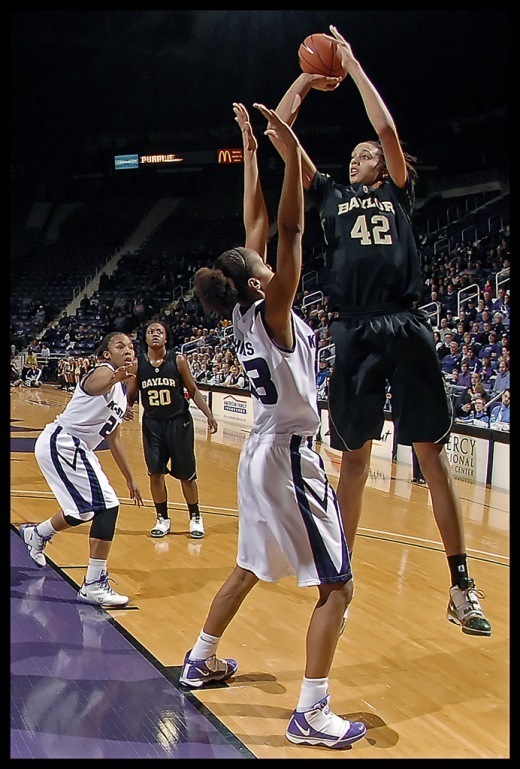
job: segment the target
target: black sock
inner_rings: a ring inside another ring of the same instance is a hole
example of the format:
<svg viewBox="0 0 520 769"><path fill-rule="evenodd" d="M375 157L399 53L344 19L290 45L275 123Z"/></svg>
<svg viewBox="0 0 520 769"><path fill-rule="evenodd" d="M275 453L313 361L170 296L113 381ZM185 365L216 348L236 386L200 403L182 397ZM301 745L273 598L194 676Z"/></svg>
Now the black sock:
<svg viewBox="0 0 520 769"><path fill-rule="evenodd" d="M451 586L457 586L461 589L465 589L468 587L469 577L467 566L467 556L464 552L463 554L452 555L447 557L451 578Z"/></svg>
<svg viewBox="0 0 520 769"><path fill-rule="evenodd" d="M157 517L160 517L164 519L168 519L167 501L166 501L159 503L155 503L156 513L157 511Z"/></svg>
<svg viewBox="0 0 520 769"><path fill-rule="evenodd" d="M197 502L192 504L188 504L188 508L190 516L190 518L201 515L200 514L199 507L199 503Z"/></svg>

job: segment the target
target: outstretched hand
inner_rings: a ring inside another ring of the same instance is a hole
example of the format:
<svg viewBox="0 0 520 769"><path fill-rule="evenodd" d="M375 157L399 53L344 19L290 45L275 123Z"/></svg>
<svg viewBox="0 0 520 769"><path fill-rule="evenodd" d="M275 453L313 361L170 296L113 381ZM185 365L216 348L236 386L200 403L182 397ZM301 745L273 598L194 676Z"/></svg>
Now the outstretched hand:
<svg viewBox="0 0 520 769"><path fill-rule="evenodd" d="M267 108L264 104L254 103L253 106L259 110L268 122L268 126L264 133L268 136L272 136L280 141L287 147L292 144L299 144L298 140L291 127L284 121L280 117L275 110Z"/></svg>
<svg viewBox="0 0 520 769"><path fill-rule="evenodd" d="M248 151L256 151L258 147L258 144L255 136L254 136L250 122L249 115L244 105L240 103L233 103L233 109L235 113L235 119L241 129L244 149Z"/></svg>
<svg viewBox="0 0 520 769"><path fill-rule="evenodd" d="M114 371L114 379L119 382L122 382L135 377L134 368L134 364L130 363L119 367Z"/></svg>

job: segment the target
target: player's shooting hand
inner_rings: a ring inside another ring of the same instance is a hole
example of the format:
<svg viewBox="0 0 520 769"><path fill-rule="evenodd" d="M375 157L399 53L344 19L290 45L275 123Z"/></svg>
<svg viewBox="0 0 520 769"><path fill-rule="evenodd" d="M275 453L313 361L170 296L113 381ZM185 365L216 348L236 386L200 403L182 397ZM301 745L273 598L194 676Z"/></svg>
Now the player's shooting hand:
<svg viewBox="0 0 520 769"><path fill-rule="evenodd" d="M352 62L357 62L353 54L352 49L350 45L345 39L338 31L334 25L330 25L329 28L332 34L332 39L336 40L339 44L339 49L342 55L343 65L347 67L347 71L349 69Z"/></svg>
<svg viewBox="0 0 520 769"><path fill-rule="evenodd" d="M312 88L316 90L327 91L331 91L336 89L340 85L344 78L340 77L331 77L325 76L318 74L309 74L308 77Z"/></svg>

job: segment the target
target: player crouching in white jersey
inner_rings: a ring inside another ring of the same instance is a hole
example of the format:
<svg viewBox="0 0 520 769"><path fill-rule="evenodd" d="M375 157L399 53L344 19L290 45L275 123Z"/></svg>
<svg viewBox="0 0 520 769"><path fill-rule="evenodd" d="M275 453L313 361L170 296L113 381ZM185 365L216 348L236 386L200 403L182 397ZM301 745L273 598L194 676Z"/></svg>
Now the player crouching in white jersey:
<svg viewBox="0 0 520 769"><path fill-rule="evenodd" d="M46 565L45 547L56 533L87 522L91 522L89 539L90 557L84 581L78 593L78 601L109 608L127 606L129 598L114 591L109 584L107 561L114 535L119 507L119 500L95 453L96 449L105 438L115 461L126 481L131 499L140 507L143 502L125 454L120 427L127 409L126 382L132 375L131 370L134 359L133 343L127 335L120 332L110 332L104 338L96 351L98 363L78 384L71 399L63 412L41 432L35 444L35 456L45 478L61 508L54 516L38 524L21 524L20 533L28 548L31 557L40 568Z"/></svg>

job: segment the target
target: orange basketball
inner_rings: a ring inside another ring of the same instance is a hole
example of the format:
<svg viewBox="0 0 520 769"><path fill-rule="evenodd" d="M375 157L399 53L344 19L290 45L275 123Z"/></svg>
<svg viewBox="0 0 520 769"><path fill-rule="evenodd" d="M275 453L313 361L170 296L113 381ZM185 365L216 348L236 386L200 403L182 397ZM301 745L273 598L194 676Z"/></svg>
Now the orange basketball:
<svg viewBox="0 0 520 769"><path fill-rule="evenodd" d="M337 41L331 39L324 34L320 33L316 33L306 37L299 47L298 54L300 66L303 72L310 74L317 74L332 77L345 77L347 70L342 65L342 58L339 50Z"/></svg>

